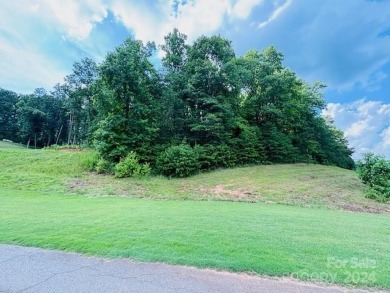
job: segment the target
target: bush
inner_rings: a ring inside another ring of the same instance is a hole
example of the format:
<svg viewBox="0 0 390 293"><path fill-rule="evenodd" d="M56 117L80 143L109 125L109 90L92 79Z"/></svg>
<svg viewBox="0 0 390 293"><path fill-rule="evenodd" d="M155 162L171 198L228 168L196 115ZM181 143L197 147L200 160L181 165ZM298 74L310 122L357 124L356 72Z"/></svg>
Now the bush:
<svg viewBox="0 0 390 293"><path fill-rule="evenodd" d="M140 164L135 152L131 152L115 166L115 177L119 178L132 177L138 177L149 176L151 171L150 166L148 163L144 164Z"/></svg>
<svg viewBox="0 0 390 293"><path fill-rule="evenodd" d="M156 169L163 175L171 177L187 177L195 174L199 172L200 166L198 159L197 153L188 145L183 144L176 146L171 146L165 151L161 153L156 162Z"/></svg>
<svg viewBox="0 0 390 293"><path fill-rule="evenodd" d="M114 172L115 164L102 158L98 160L95 166L95 171L99 174L113 174Z"/></svg>
<svg viewBox="0 0 390 293"><path fill-rule="evenodd" d="M383 201L387 201L390 200L390 162L386 160L383 156L379 156L372 153L368 153L363 156L363 159L358 162L357 167L357 171L359 176L363 183L369 186L369 190L366 197L373 198Z"/></svg>
<svg viewBox="0 0 390 293"><path fill-rule="evenodd" d="M199 163L202 170L208 170L220 168L226 168L233 167L237 165L236 163L237 157L229 146L225 144L216 146L214 145L210 145L196 146L195 149L196 154Z"/></svg>

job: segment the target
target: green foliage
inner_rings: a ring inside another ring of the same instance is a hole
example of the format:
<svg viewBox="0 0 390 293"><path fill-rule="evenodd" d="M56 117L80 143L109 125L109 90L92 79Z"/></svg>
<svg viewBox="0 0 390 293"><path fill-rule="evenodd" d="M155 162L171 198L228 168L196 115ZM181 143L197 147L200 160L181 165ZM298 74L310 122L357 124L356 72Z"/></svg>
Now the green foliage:
<svg viewBox="0 0 390 293"><path fill-rule="evenodd" d="M115 177L119 178L132 177L140 177L149 176L151 171L150 166L148 163L142 164L140 164L136 154L135 152L130 152L128 155L117 164L115 166Z"/></svg>
<svg viewBox="0 0 390 293"><path fill-rule="evenodd" d="M103 95L98 95L95 97L106 99L97 103L106 107L100 109L102 119L98 128L95 133L94 142L100 154L105 158L116 162L130 151L136 151L142 161L151 161L154 157L149 152L155 142L159 130L156 124L157 106L156 100L159 96L159 78L156 70L148 59L151 55L153 50L153 44L143 45L142 41L136 41L129 38L122 45L117 47L115 51L108 54L106 60L99 66L99 71L102 86L108 90L111 94Z"/></svg>
<svg viewBox="0 0 390 293"><path fill-rule="evenodd" d="M283 54L272 46L260 51L252 50L239 57L235 53L230 41L220 36L201 36L191 44L187 44L187 36L175 29L164 38L164 43L160 47L165 53L160 71L152 63L156 47L154 43L147 43L129 38L107 55L100 65L87 58L74 63L72 73L65 78L65 84L56 84L51 94L39 88L33 94L20 96L8 91L0 90L0 138L16 139L20 142L37 147L46 147L54 144L93 145L105 161L117 163L131 151L136 152L140 163L154 163L165 147L184 142L195 148L171 156L184 157L162 173L180 177L195 173L199 169L204 170L260 163L318 163L353 169L352 150L342 132L334 127L333 123L323 118L319 114L325 105L322 89L326 86L319 82L309 85L283 64ZM192 152L196 152L191 160L183 159Z"/></svg>
<svg viewBox="0 0 390 293"><path fill-rule="evenodd" d="M212 145L196 146L195 151L202 170L207 170L221 168L226 168L233 167L237 165L237 157L234 151L234 149L225 144L220 145Z"/></svg>
<svg viewBox="0 0 390 293"><path fill-rule="evenodd" d="M14 141L18 140L17 131L18 133L17 118L17 108L18 96L16 93L0 88L0 140L5 139Z"/></svg>
<svg viewBox="0 0 390 293"><path fill-rule="evenodd" d="M99 174L114 174L114 172L115 164L102 158L101 158L96 162L95 167L95 171Z"/></svg>
<svg viewBox="0 0 390 293"><path fill-rule="evenodd" d="M67 144L78 144L82 143L91 144L91 132L94 128L93 125L95 122L96 110L93 105L93 84L97 78L97 65L93 59L85 58L78 62L74 62L72 73L65 77L65 83L61 89L66 97L64 101L64 107L66 110L67 126Z"/></svg>
<svg viewBox="0 0 390 293"><path fill-rule="evenodd" d="M382 201L386 201L390 200L390 161L385 160L383 156L376 155L372 153L366 153L361 160L357 163L357 172L363 183L369 186L369 189L366 196Z"/></svg>
<svg viewBox="0 0 390 293"><path fill-rule="evenodd" d="M126 134L126 119L119 115L109 115L104 119L99 122L98 128L94 135L94 145L96 149L103 158L110 161L115 162L119 162L120 159L126 156L130 151L130 149L127 145L128 136Z"/></svg>
<svg viewBox="0 0 390 293"><path fill-rule="evenodd" d="M183 144L176 146L172 146L166 149L166 151L162 152L158 158L157 157L156 166L157 170L162 174L166 176L173 177L187 177L195 174L199 172L200 167L200 163L198 161L198 156L196 151L188 145Z"/></svg>

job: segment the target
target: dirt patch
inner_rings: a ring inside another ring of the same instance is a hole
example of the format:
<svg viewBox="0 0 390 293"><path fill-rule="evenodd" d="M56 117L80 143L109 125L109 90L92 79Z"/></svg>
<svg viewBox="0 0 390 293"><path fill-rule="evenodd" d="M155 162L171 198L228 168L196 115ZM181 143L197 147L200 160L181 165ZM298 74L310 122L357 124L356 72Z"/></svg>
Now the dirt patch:
<svg viewBox="0 0 390 293"><path fill-rule="evenodd" d="M238 201L254 201L256 198L256 194L255 194L250 190L239 188L232 189L231 186L233 185L226 184L222 184L211 187L200 186L196 191L205 192L212 194L215 198L220 199Z"/></svg>
<svg viewBox="0 0 390 293"><path fill-rule="evenodd" d="M95 174L91 174L84 178L79 178L73 179L67 182L67 187L70 192L87 196L100 197L114 196L121 197L128 197L135 198L144 197L145 191L139 184L135 184L130 182L122 181L114 179L109 176Z"/></svg>
<svg viewBox="0 0 390 293"><path fill-rule="evenodd" d="M389 213L390 211L390 209L386 209L385 207L381 208L377 207L373 207L361 206L349 204L346 204L338 206L344 210L355 212L363 212L379 214L384 213Z"/></svg>
<svg viewBox="0 0 390 293"><path fill-rule="evenodd" d="M89 183L88 185L87 181L80 179L75 179L73 180L68 182L68 188L70 188L72 190L77 190L85 188L89 186Z"/></svg>
<svg viewBox="0 0 390 293"><path fill-rule="evenodd" d="M359 213L360 212L380 214L386 213L390 213L390 204L384 204L378 203L373 200L364 200L360 199L361 202L352 202L358 199L358 195L352 196L352 198L347 196L343 196L342 190L338 190L336 189L334 193L325 194L327 195L324 198L327 202L329 206L347 211L355 212Z"/></svg>

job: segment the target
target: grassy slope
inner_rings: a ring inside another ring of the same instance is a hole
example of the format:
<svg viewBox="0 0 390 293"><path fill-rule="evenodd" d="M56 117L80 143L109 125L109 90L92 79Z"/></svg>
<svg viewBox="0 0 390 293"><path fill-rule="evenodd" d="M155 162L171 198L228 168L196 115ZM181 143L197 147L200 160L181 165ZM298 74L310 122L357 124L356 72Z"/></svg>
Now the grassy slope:
<svg viewBox="0 0 390 293"><path fill-rule="evenodd" d="M19 149L24 148L26 147L20 144L14 143L13 143L2 141L0 141L0 149Z"/></svg>
<svg viewBox="0 0 390 293"><path fill-rule="evenodd" d="M381 203L365 198L364 186L357 177L356 172L329 166L297 164L295 165L275 165L248 167L214 171L183 179L174 179L170 180L162 177L155 177L143 180L137 179L116 179L110 176L91 175L73 180L70 180L68 185L74 193L95 196L117 195L131 197L144 197L158 199L220 200L277 203L310 207L321 207L354 211L381 212L390 212L390 205Z"/></svg>
<svg viewBox="0 0 390 293"><path fill-rule="evenodd" d="M296 277L308 278L301 272L335 274L338 283L343 283L390 288L390 248L388 241L390 234L389 216L297 207L229 202L205 201L160 201L111 197L63 196L68 192L64 183L74 184L79 193L93 180L99 187L101 192L110 184L113 191L133 189L132 195L151 196L173 198L209 198L219 194L222 187L248 195L254 191L240 190L244 186L263 193L260 198L285 200L284 193L290 189L292 193L310 195L310 185L300 186L301 176L313 176L324 184L315 191L327 193L331 191L331 184L338 184L337 192L342 198L344 193L350 193L346 198L360 196L361 186L350 185L355 179L354 173L336 168L317 166L266 166L219 171L181 180L167 180L159 177L146 180L116 180L106 177L85 175L93 159L93 152L74 152L3 149L0 153L0 242L54 248L113 257L126 257L147 261L160 261L272 275L288 275L294 272ZM355 258L360 261L370 260L376 262L375 268L354 268L351 261ZM343 268L328 265L328 257L350 262ZM351 271L355 273L355 280L349 279ZM237 198L236 193L230 195Z"/></svg>
<svg viewBox="0 0 390 293"><path fill-rule="evenodd" d="M53 192L60 193L64 193L68 190L64 183L70 178L76 178L85 175L88 169L90 169L93 163L95 154L91 151L79 152L69 152L50 150L10 149L0 148L0 188L4 189L26 191L39 191L44 194Z"/></svg>

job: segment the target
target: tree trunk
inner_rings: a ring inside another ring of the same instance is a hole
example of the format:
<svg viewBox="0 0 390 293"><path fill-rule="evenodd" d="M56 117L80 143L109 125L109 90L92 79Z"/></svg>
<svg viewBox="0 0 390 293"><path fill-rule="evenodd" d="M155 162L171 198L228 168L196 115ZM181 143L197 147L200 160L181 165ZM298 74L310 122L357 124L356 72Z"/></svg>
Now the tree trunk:
<svg viewBox="0 0 390 293"><path fill-rule="evenodd" d="M71 143L71 140L73 127L73 123L72 114L69 114L69 126L68 141L68 145L72 144Z"/></svg>
<svg viewBox="0 0 390 293"><path fill-rule="evenodd" d="M56 145L58 145L59 139L62 131L63 125L61 125L61 127L57 136L56 141Z"/></svg>

